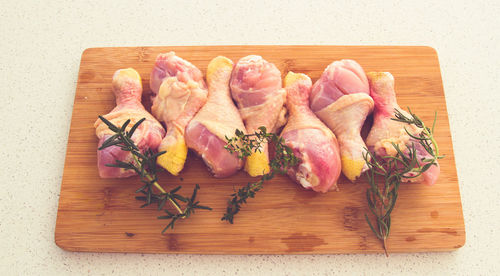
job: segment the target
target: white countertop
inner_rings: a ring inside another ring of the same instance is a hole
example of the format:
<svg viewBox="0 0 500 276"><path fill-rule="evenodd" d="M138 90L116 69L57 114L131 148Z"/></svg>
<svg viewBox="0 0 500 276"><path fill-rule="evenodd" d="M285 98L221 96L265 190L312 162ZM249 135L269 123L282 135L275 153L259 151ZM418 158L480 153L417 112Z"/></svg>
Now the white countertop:
<svg viewBox="0 0 500 276"><path fill-rule="evenodd" d="M132 1L80 1L87 4L72 5L60 1L2 1L0 12L0 38L1 136L0 182L2 186L0 232L0 269L5 275L24 274L132 274L240 275L295 274L309 275L342 274L419 274L424 275L475 274L499 274L500 185L497 174L500 170L500 131L498 82L500 78L500 36L498 31L500 8L499 1L382 1L326 1L322 3L258 1ZM438 52L446 96L461 192L467 237L466 246L454 252L436 253L377 255L235 256L108 254L65 252L54 244L54 230L67 141L81 53L87 47L118 46L188 45L219 45L223 44L314 44L337 45L426 45L434 47Z"/></svg>

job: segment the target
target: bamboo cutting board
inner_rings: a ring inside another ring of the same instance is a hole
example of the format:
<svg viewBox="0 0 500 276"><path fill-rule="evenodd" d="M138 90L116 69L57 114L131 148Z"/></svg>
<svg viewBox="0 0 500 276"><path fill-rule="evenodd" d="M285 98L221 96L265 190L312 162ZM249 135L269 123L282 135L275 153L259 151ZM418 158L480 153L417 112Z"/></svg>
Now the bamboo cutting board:
<svg viewBox="0 0 500 276"><path fill-rule="evenodd" d="M340 191L321 194L305 190L285 177L277 177L244 206L232 225L220 220L230 194L236 189L253 180L243 172L227 179L216 179L210 176L202 161L190 153L184 170L177 178L164 172L160 174L160 183L170 188L182 184L181 194L190 195L195 184L200 184L199 198L202 204L212 207L212 212L201 210L188 219L178 222L174 230L168 230L164 236L160 233L167 221L155 219L161 214L153 206L141 209L134 192L140 185L138 177L126 179L100 179L96 167L96 139L93 125L98 115L108 113L114 106L114 97L111 91L111 78L116 69L133 67L141 74L145 91L149 90L149 75L158 53L172 51L196 65L205 73L208 62L217 55L224 55L236 62L239 58L251 54L257 54L276 64L284 76L289 71L306 73L315 81L330 62L347 57L358 61L366 71L389 71L395 76L398 101L402 107L408 106L428 124L432 123L435 109L438 115L435 135L441 151L447 158L440 160L441 174L436 184L431 187L419 184L402 184L393 216L391 234L387 244L390 252L448 251L461 247L465 241L465 231L450 131L437 54L428 47L325 46L195 46L182 47L94 48L85 50L82 56L69 137L55 233L55 243L63 249L75 251L110 252L237 254L290 254L383 252L380 243L371 232L364 219L367 209L365 195L367 184L364 176L355 184L351 184L342 176L339 181Z"/></svg>

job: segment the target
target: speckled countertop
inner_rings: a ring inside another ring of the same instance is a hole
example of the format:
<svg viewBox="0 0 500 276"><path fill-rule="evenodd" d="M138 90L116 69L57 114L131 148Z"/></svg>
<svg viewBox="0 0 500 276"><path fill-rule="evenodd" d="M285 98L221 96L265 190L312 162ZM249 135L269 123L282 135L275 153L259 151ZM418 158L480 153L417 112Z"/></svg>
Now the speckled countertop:
<svg viewBox="0 0 500 276"><path fill-rule="evenodd" d="M0 12L0 38L1 136L0 182L2 186L0 232L0 270L6 275L106 274L227 275L259 275L393 274L447 275L454 274L499 274L500 188L497 174L500 170L500 120L498 116L500 101L497 83L500 79L499 24L500 5L498 1L371 1L355 1L302 1L155 1L87 1L83 4L72 4L55 1L2 1ZM454 252L440 253L377 255L234 256L109 254L65 252L54 244L54 232L59 193L80 57L84 48L108 46L195 45L218 45L222 44L428 45L434 47L439 55L453 139L467 234L466 246Z"/></svg>

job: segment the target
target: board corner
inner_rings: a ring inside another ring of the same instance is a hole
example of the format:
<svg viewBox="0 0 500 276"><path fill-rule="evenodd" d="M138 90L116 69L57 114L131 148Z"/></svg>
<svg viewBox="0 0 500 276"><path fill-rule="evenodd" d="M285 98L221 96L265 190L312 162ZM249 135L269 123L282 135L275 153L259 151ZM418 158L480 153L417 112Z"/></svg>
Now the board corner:
<svg viewBox="0 0 500 276"><path fill-rule="evenodd" d="M467 240L466 235L465 228L463 234L464 235L459 235L459 238L457 242L453 247L454 250L457 250L465 246L466 240Z"/></svg>
<svg viewBox="0 0 500 276"><path fill-rule="evenodd" d="M95 47L88 47L90 48L85 48L82 52L81 56L81 60L82 60L87 56L93 54L93 52L97 51L98 50L103 48Z"/></svg>
<svg viewBox="0 0 500 276"><path fill-rule="evenodd" d="M61 249L65 251L69 251L72 252L76 251L73 247L69 246L66 242L66 240L61 238L61 234L58 226L56 222L56 226L54 234L54 241L56 245L57 246Z"/></svg>
<svg viewBox="0 0 500 276"><path fill-rule="evenodd" d="M421 46L419 47L425 51L425 52L430 53L428 54L437 58L438 56L438 54L437 49L432 46L426 45Z"/></svg>

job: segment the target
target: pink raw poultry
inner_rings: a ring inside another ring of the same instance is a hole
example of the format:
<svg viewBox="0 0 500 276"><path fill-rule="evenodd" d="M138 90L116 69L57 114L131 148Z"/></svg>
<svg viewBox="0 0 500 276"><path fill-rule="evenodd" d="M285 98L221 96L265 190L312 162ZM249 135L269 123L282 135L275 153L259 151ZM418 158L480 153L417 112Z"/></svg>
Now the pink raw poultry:
<svg viewBox="0 0 500 276"><path fill-rule="evenodd" d="M328 66L313 87L311 95L311 108L320 119L334 132L338 139L340 146L342 165L342 171L347 178L354 182L368 167L363 156L366 146L360 134L360 131L366 118L373 109L374 104L372 99L369 95L369 86L367 78L361 66L356 62L352 60L343 60L334 62Z"/></svg>
<svg viewBox="0 0 500 276"><path fill-rule="evenodd" d="M284 106L286 96L286 92L282 87L281 73L274 64L268 62L261 57L254 55L250 55L240 59L233 70L230 84L232 96L238 106L242 118L248 133L253 133L257 131L259 127L264 126L269 132L273 132L278 128L284 125L285 121L286 108ZM255 152L247 158L245 165L245 170L251 176L258 176L270 172L268 150L268 145L264 144L260 151Z"/></svg>
<svg viewBox="0 0 500 276"><path fill-rule="evenodd" d="M430 154L421 146L419 142L412 138L406 133L405 128L413 135L418 136L421 130L413 125L409 125L405 123L392 120L395 116L395 110L398 110L407 117L411 117L407 112L401 109L397 103L394 87L394 77L388 72L370 72L367 74L370 85L370 92L375 102L374 123L366 141L369 150L380 156L387 156L385 155L395 156L397 152L393 145L393 143L399 146L404 153L408 152L408 145L413 143L417 152L417 159L427 158L431 158ZM434 184L438 177L440 172L439 165L435 166L433 165L419 177L412 179L412 181L418 181L423 180L426 184L430 185Z"/></svg>
<svg viewBox="0 0 500 276"><path fill-rule="evenodd" d="M132 139L142 152L147 149L156 150L160 144L165 132L160 123L150 114L146 111L141 103L142 89L142 85L140 75L132 68L117 70L113 76L112 89L115 95L117 106L108 114L103 116L115 125L121 127L126 120L130 119L131 121L126 130L128 130L138 121L143 118L147 119L135 130ZM114 164L117 159L124 162L129 162L133 160L132 154L116 146L112 146L96 152L99 174L103 178L121 178L137 174L133 171L112 167L107 167L106 164ZM98 146L114 134L99 118L94 125L96 129L96 134L99 139Z"/></svg>
<svg viewBox="0 0 500 276"><path fill-rule="evenodd" d="M235 133L236 129L246 132L245 128L241 119L240 115L231 98L229 88L229 83L233 66L233 62L227 58L219 56L213 59L209 64L207 70L208 96L207 102L190 122L186 129L186 142L189 148L194 149L203 159L215 177L227 177L237 172L243 164L242 160L238 158L236 153L232 154L224 148L226 141L225 137L235 137Z"/></svg>
<svg viewBox="0 0 500 276"><path fill-rule="evenodd" d="M312 83L309 77L304 74L296 74L290 71L285 78L285 86L287 93L287 107L289 111L289 117L288 122L281 134L285 141L286 145L292 148L294 153L301 161L299 165L288 170L288 176L304 187L319 192L327 192L328 190L337 189L336 183L340 175L341 167L338 144L335 136L314 114L309 107L309 99Z"/></svg>
<svg viewBox="0 0 500 276"><path fill-rule="evenodd" d="M176 175L183 169L187 154L187 148L184 136L186 127L189 122L206 102L207 96L207 89L200 70L187 61L175 55L174 51L166 54L160 54L157 58L155 65L151 74L150 85L153 92L153 97L151 110L153 115L160 121L165 122L167 129L167 133L160 145L158 151L167 151L157 159L158 164L168 170L171 174Z"/></svg>
<svg viewBox="0 0 500 276"><path fill-rule="evenodd" d="M207 89L204 81L202 72L196 67L187 61L177 56L176 56L174 52L168 52L170 53L162 54L158 55L150 77L150 87L153 93L153 98L158 93L161 85L166 78L175 76L178 80L186 83L189 81L193 81L198 83L200 88Z"/></svg>

